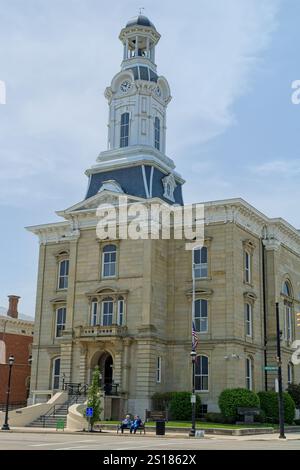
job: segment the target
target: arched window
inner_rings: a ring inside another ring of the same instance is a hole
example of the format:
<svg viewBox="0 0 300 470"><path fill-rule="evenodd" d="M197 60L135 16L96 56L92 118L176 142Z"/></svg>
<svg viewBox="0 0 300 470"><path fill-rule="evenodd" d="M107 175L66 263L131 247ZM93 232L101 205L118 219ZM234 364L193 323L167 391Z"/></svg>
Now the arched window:
<svg viewBox="0 0 300 470"><path fill-rule="evenodd" d="M253 360L251 357L247 357L246 360L246 388L249 390L253 390Z"/></svg>
<svg viewBox="0 0 300 470"><path fill-rule="evenodd" d="M253 325L252 326L253 319L252 310L252 306L250 303L246 303L245 306L245 324L246 336L251 337L252 337Z"/></svg>
<svg viewBox="0 0 300 470"><path fill-rule="evenodd" d="M106 245L103 249L102 270L102 276L105 277L114 277L116 274L116 258L117 250L115 245Z"/></svg>
<svg viewBox="0 0 300 470"><path fill-rule="evenodd" d="M113 321L113 317L114 303L113 299L109 297L106 298L102 300L102 325L105 326L111 326Z"/></svg>
<svg viewBox="0 0 300 470"><path fill-rule="evenodd" d="M56 336L57 338L62 336L62 333L65 328L66 320L66 307L61 307L56 310Z"/></svg>
<svg viewBox="0 0 300 470"><path fill-rule="evenodd" d="M287 296L287 297L291 297L292 296L291 293L291 289L290 285L288 281L286 281L283 286L283 294Z"/></svg>
<svg viewBox="0 0 300 470"><path fill-rule="evenodd" d="M201 356L197 356L195 363L195 387L196 391L208 392L209 388L209 370L208 357L203 355L199 355Z"/></svg>
<svg viewBox="0 0 300 470"><path fill-rule="evenodd" d="M124 313L125 305L124 299L123 297L119 297L118 300L117 309L118 307L118 317L117 322L119 326L122 326L124 323L124 317L125 311Z"/></svg>
<svg viewBox="0 0 300 470"><path fill-rule="evenodd" d="M287 369L288 377L288 384L292 384L294 381L294 370L293 365L292 363L288 363Z"/></svg>
<svg viewBox="0 0 300 470"><path fill-rule="evenodd" d="M194 320L195 322L195 326L196 332L203 333L207 333L208 331L208 304L207 300L201 299L197 299L195 302L194 312L195 316Z"/></svg>
<svg viewBox="0 0 300 470"><path fill-rule="evenodd" d="M91 325L94 326L98 324L99 323L98 312L98 301L95 297L93 300L92 298L91 309Z"/></svg>
<svg viewBox="0 0 300 470"><path fill-rule="evenodd" d="M193 255L194 259L193 258L194 266L194 274L196 279L209 277L208 276L208 251L207 247L201 247L203 248L196 249L193 251Z"/></svg>
<svg viewBox="0 0 300 470"><path fill-rule="evenodd" d="M155 117L154 126L154 144L156 149L160 150L160 119L157 117Z"/></svg>
<svg viewBox="0 0 300 470"><path fill-rule="evenodd" d="M121 148L126 147L129 145L129 114L130 113L126 112L121 115L120 135L120 146Z"/></svg>
<svg viewBox="0 0 300 470"><path fill-rule="evenodd" d="M53 390L59 390L60 384L60 373L61 359L59 358L57 358L53 360L52 380L52 386Z"/></svg>
<svg viewBox="0 0 300 470"><path fill-rule="evenodd" d="M69 264L69 259L65 259L59 262L58 286L58 289L67 289L68 287Z"/></svg>

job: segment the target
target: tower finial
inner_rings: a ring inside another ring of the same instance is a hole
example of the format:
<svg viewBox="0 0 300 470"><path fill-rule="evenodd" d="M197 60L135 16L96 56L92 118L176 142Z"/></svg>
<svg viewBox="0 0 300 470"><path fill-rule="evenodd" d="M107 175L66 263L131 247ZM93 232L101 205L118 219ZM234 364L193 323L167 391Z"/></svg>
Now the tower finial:
<svg viewBox="0 0 300 470"><path fill-rule="evenodd" d="M143 10L145 10L145 8L144 7L140 7L139 10L139 15L142 15L143 14Z"/></svg>

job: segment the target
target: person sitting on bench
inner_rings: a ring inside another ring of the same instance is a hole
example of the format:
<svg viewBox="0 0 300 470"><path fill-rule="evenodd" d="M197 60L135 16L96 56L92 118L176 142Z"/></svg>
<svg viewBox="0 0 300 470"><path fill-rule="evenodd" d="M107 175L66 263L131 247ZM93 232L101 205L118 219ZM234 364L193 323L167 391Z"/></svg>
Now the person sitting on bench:
<svg viewBox="0 0 300 470"><path fill-rule="evenodd" d="M143 425L142 421L139 417L137 414L134 418L134 420L132 424L131 423L130 432L131 433L133 432L135 435L137 430L138 429Z"/></svg>
<svg viewBox="0 0 300 470"><path fill-rule="evenodd" d="M122 433L124 432L124 429L130 429L132 424L132 422L130 418L130 414L126 415L125 419L121 422L121 424L120 428Z"/></svg>

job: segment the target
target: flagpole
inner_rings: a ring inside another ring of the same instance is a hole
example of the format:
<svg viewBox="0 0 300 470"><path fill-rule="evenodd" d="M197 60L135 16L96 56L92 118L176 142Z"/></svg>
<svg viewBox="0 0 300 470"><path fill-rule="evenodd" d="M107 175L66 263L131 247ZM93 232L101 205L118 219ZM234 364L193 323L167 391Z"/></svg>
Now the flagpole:
<svg viewBox="0 0 300 470"><path fill-rule="evenodd" d="M195 274L194 251L194 247L192 253L192 322L191 326L192 338L192 349L191 353L192 365L192 394L191 398L192 410L192 427L189 434L192 437L194 437L196 433L196 407L195 384L195 361L196 359L195 342L193 334L195 315Z"/></svg>

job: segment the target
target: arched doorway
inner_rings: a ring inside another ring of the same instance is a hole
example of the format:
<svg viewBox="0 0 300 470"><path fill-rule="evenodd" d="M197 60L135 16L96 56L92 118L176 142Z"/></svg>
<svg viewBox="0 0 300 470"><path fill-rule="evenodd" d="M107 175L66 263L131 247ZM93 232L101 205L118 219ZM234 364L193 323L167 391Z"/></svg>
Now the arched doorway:
<svg viewBox="0 0 300 470"><path fill-rule="evenodd" d="M98 363L102 378L102 386L104 390L106 393L110 393L112 388L113 378L113 360L112 356L108 353L106 352L99 358L99 362Z"/></svg>
<svg viewBox="0 0 300 470"><path fill-rule="evenodd" d="M113 379L113 359L110 353L106 352L101 352L96 354L93 358L91 362L91 374L96 366L98 366L101 374L101 387L106 393L110 393L112 389Z"/></svg>

